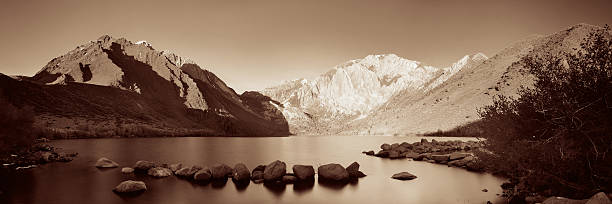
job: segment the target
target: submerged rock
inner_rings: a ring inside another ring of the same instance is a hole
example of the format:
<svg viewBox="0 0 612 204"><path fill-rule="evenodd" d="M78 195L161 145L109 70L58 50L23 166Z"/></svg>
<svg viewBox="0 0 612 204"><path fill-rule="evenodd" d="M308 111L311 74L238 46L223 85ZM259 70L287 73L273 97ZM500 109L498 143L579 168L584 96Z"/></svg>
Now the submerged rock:
<svg viewBox="0 0 612 204"><path fill-rule="evenodd" d="M148 175L159 178L164 177L170 176L174 174L173 173L170 169L162 167L152 167L154 168L150 168L147 172Z"/></svg>
<svg viewBox="0 0 612 204"><path fill-rule="evenodd" d="M141 160L139 161L137 161L134 166L135 171L147 172L150 169L156 166L155 163L147 161Z"/></svg>
<svg viewBox="0 0 612 204"><path fill-rule="evenodd" d="M346 169L339 164L337 164L331 163L333 164L329 164L323 165L318 168L318 172L319 178L320 179L338 182L344 181L348 181L349 177L349 174Z"/></svg>
<svg viewBox="0 0 612 204"><path fill-rule="evenodd" d="M293 171L296 177L300 180L309 180L314 179L314 176L315 172L313 166L309 165L294 165L292 168Z"/></svg>
<svg viewBox="0 0 612 204"><path fill-rule="evenodd" d="M136 193L143 192L147 190L146 184L142 181L136 181L128 180L122 182L113 189L114 192L119 193Z"/></svg>
<svg viewBox="0 0 612 204"><path fill-rule="evenodd" d="M134 169L129 167L125 167L121 169L121 172L126 174L133 173L134 171Z"/></svg>
<svg viewBox="0 0 612 204"><path fill-rule="evenodd" d="M98 168L113 168L118 167L118 164L115 162L107 158L103 157L98 160L97 161L95 165Z"/></svg>
<svg viewBox="0 0 612 204"><path fill-rule="evenodd" d="M399 173L394 174L391 178L399 180L412 180L418 177L414 175L407 172L401 172Z"/></svg>
<svg viewBox="0 0 612 204"><path fill-rule="evenodd" d="M285 163L278 160L275 161L267 165L264 171L264 175L263 175L265 182L279 180L286 174L286 165Z"/></svg>

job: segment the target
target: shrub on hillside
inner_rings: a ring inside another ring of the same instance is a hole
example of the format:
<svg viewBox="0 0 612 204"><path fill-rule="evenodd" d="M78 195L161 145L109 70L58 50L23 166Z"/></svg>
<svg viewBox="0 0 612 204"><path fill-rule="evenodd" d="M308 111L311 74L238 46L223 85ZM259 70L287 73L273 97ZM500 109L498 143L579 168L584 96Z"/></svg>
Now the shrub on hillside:
<svg viewBox="0 0 612 204"><path fill-rule="evenodd" d="M35 136L32 126L34 121L34 112L29 108L19 108L6 101L4 98L0 98L0 149L0 153L4 153L28 146L34 142ZM0 97L3 95L0 92Z"/></svg>
<svg viewBox="0 0 612 204"><path fill-rule="evenodd" d="M492 105L486 106L479 110L484 128L483 136L487 138L489 148L495 155L491 160L495 160L509 168L506 173L515 178L522 178L516 183L527 191L544 191L551 194L575 197L587 196L597 191L612 191L612 44L609 27L591 33L581 45L581 49L575 53L553 54L525 57L522 62L528 72L536 78L533 87L521 87L519 99L498 96Z"/></svg>

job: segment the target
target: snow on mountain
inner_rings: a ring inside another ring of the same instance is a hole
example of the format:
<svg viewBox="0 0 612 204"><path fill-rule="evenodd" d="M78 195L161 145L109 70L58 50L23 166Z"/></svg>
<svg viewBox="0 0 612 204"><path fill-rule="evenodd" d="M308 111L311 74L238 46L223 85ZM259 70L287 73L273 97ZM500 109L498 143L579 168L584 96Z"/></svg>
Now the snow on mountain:
<svg viewBox="0 0 612 204"><path fill-rule="evenodd" d="M387 102L390 98L399 93L424 91L434 88L457 72L466 65L483 62L486 57L481 53L471 56L466 56L448 68L439 68L425 65L420 62L401 58L394 54L374 55L369 55L361 59L352 60L336 66L326 73L312 80L300 79L289 81L280 85L264 89L262 93L284 104L282 110L294 133L307 131L300 127L309 128L307 123L315 123L317 127L321 127L323 123L336 122L344 120L356 120L366 117L369 113Z"/></svg>

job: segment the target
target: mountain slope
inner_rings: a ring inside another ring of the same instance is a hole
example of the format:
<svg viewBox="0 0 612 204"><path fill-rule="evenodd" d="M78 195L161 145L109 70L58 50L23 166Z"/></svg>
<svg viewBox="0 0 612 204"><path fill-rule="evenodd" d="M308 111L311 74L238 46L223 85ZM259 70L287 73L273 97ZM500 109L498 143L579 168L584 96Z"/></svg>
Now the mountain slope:
<svg viewBox="0 0 612 204"><path fill-rule="evenodd" d="M490 104L494 95L501 94L509 96L517 96L517 91L520 86L529 86L533 80L532 76L525 73L520 61L524 57L528 55L537 55L541 56L566 52L575 52L574 48L578 48L581 41L591 32L602 28L585 24L578 24L556 33L544 36L533 37L513 44L477 66L466 67L462 69L443 83L430 91L415 95L403 94L397 95L367 118L352 123L336 133L343 134L373 134L388 135L429 132L440 129L445 130L477 119L477 108Z"/></svg>
<svg viewBox="0 0 612 204"><path fill-rule="evenodd" d="M83 123L90 124L100 119L109 123L144 125L158 129L165 129L172 134L172 130L204 132L209 135L277 136L289 134L287 123L282 115L275 107L275 102L265 97L259 97L255 94L239 95L211 72L202 69L194 63L171 53L156 51L149 43L133 43L125 39L116 39L105 35L94 41L78 47L66 54L52 60L40 71L31 78L24 77L20 80L2 76L3 95L15 104L32 106L36 111L39 119L45 127L63 130L73 128Z"/></svg>
<svg viewBox="0 0 612 204"><path fill-rule="evenodd" d="M277 86L264 89L262 93L283 104L283 113L289 122L291 131L298 134L327 134L339 130L345 125L368 116L371 112L387 102L399 93L410 95L416 94L436 87L463 68L484 61L487 57L480 53L473 56L466 56L451 66L442 69L424 65L420 62L404 59L392 54L386 55L370 55L362 59L352 60L338 66L326 73L312 80L302 79L287 82Z"/></svg>

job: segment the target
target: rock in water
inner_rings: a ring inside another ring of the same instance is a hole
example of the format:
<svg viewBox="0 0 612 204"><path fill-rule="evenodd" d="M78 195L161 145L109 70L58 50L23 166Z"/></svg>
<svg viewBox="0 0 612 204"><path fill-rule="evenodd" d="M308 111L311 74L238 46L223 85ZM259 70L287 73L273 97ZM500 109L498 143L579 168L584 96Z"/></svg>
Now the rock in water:
<svg viewBox="0 0 612 204"><path fill-rule="evenodd" d="M118 167L118 164L115 162L107 158L103 157L96 162L95 166L99 168L113 168Z"/></svg>
<svg viewBox="0 0 612 204"><path fill-rule="evenodd" d="M391 150L391 145L385 143L383 144L382 144L380 148L383 150Z"/></svg>
<svg viewBox="0 0 612 204"><path fill-rule="evenodd" d="M177 171L182 168L183 165L180 163L175 163L177 164L173 164L169 165L169 168L173 173Z"/></svg>
<svg viewBox="0 0 612 204"><path fill-rule="evenodd" d="M263 171L255 171L254 173L253 171L252 178L253 181L258 180L263 180L264 176L264 175Z"/></svg>
<svg viewBox="0 0 612 204"><path fill-rule="evenodd" d="M239 164L236 164L233 170L233 176L232 178L236 181L246 181L250 180L251 176L250 172L248 168L245 164L241 163L237 163Z"/></svg>
<svg viewBox="0 0 612 204"><path fill-rule="evenodd" d="M171 176L173 173L170 169L162 167L152 167L154 168L150 168L147 173L148 175L159 178L164 177Z"/></svg>
<svg viewBox="0 0 612 204"><path fill-rule="evenodd" d="M288 175L286 175L282 177L282 182L286 184L290 184L294 183L298 180L296 176Z"/></svg>
<svg viewBox="0 0 612 204"><path fill-rule="evenodd" d="M443 162L448 161L450 156L447 154L443 155L431 155L431 158L437 162Z"/></svg>
<svg viewBox="0 0 612 204"><path fill-rule="evenodd" d="M133 173L134 171L134 169L129 167L125 167L121 169L121 172L126 174Z"/></svg>
<svg viewBox="0 0 612 204"><path fill-rule="evenodd" d="M212 179L224 179L231 175L233 170L232 168L225 164L216 164L211 167Z"/></svg>
<svg viewBox="0 0 612 204"><path fill-rule="evenodd" d="M346 169L346 170L351 178L359 178L367 176L362 172L360 171L359 170L360 165L356 162L352 162Z"/></svg>
<svg viewBox="0 0 612 204"><path fill-rule="evenodd" d="M267 165L264 171L264 179L266 182L271 181L281 180L283 175L285 175L286 171L286 165L285 163L278 160L275 161Z"/></svg>
<svg viewBox="0 0 612 204"><path fill-rule="evenodd" d="M175 173L178 176L183 177L190 178L198 171L204 168L200 167L202 166L193 165L195 166L188 167L184 167L179 170Z"/></svg>
<svg viewBox="0 0 612 204"><path fill-rule="evenodd" d="M414 175L407 172L403 172L395 174L391 177L394 179L401 180L411 180L416 178L418 177Z"/></svg>
<svg viewBox="0 0 612 204"><path fill-rule="evenodd" d="M466 158L464 157L473 156L471 155L473 154L467 153L454 152L450 154L449 159L449 160L453 161L451 160L456 160Z"/></svg>
<svg viewBox="0 0 612 204"><path fill-rule="evenodd" d="M253 169L253 172L258 171L264 172L264 171L266 167L266 165L258 165L257 167Z"/></svg>
<svg viewBox="0 0 612 204"><path fill-rule="evenodd" d="M207 182L211 180L212 178L212 174L211 170L207 167L204 168L198 171L194 174L194 178L192 178L196 181L203 182Z"/></svg>
<svg viewBox="0 0 612 204"><path fill-rule="evenodd" d="M607 197L605 193L601 192L599 192L591 197L586 203L587 204L612 204L612 201Z"/></svg>
<svg viewBox="0 0 612 204"><path fill-rule="evenodd" d="M315 174L313 166L309 165L294 165L292 168L293 171L296 177L300 180L307 180L314 179L314 174Z"/></svg>
<svg viewBox="0 0 612 204"><path fill-rule="evenodd" d="M135 162L134 169L137 171L146 172L151 168L155 167L156 166L155 163L147 161L142 160Z"/></svg>
<svg viewBox="0 0 612 204"><path fill-rule="evenodd" d="M114 188L113 191L117 193L138 193L143 192L147 190L146 184L142 181L137 181L127 180L129 181L124 181Z"/></svg>
<svg viewBox="0 0 612 204"><path fill-rule="evenodd" d="M333 164L328 164L320 166L318 169L319 179L320 179L339 182L344 181L348 181L349 177L349 174L345 168L338 164L335 164L331 163Z"/></svg>

